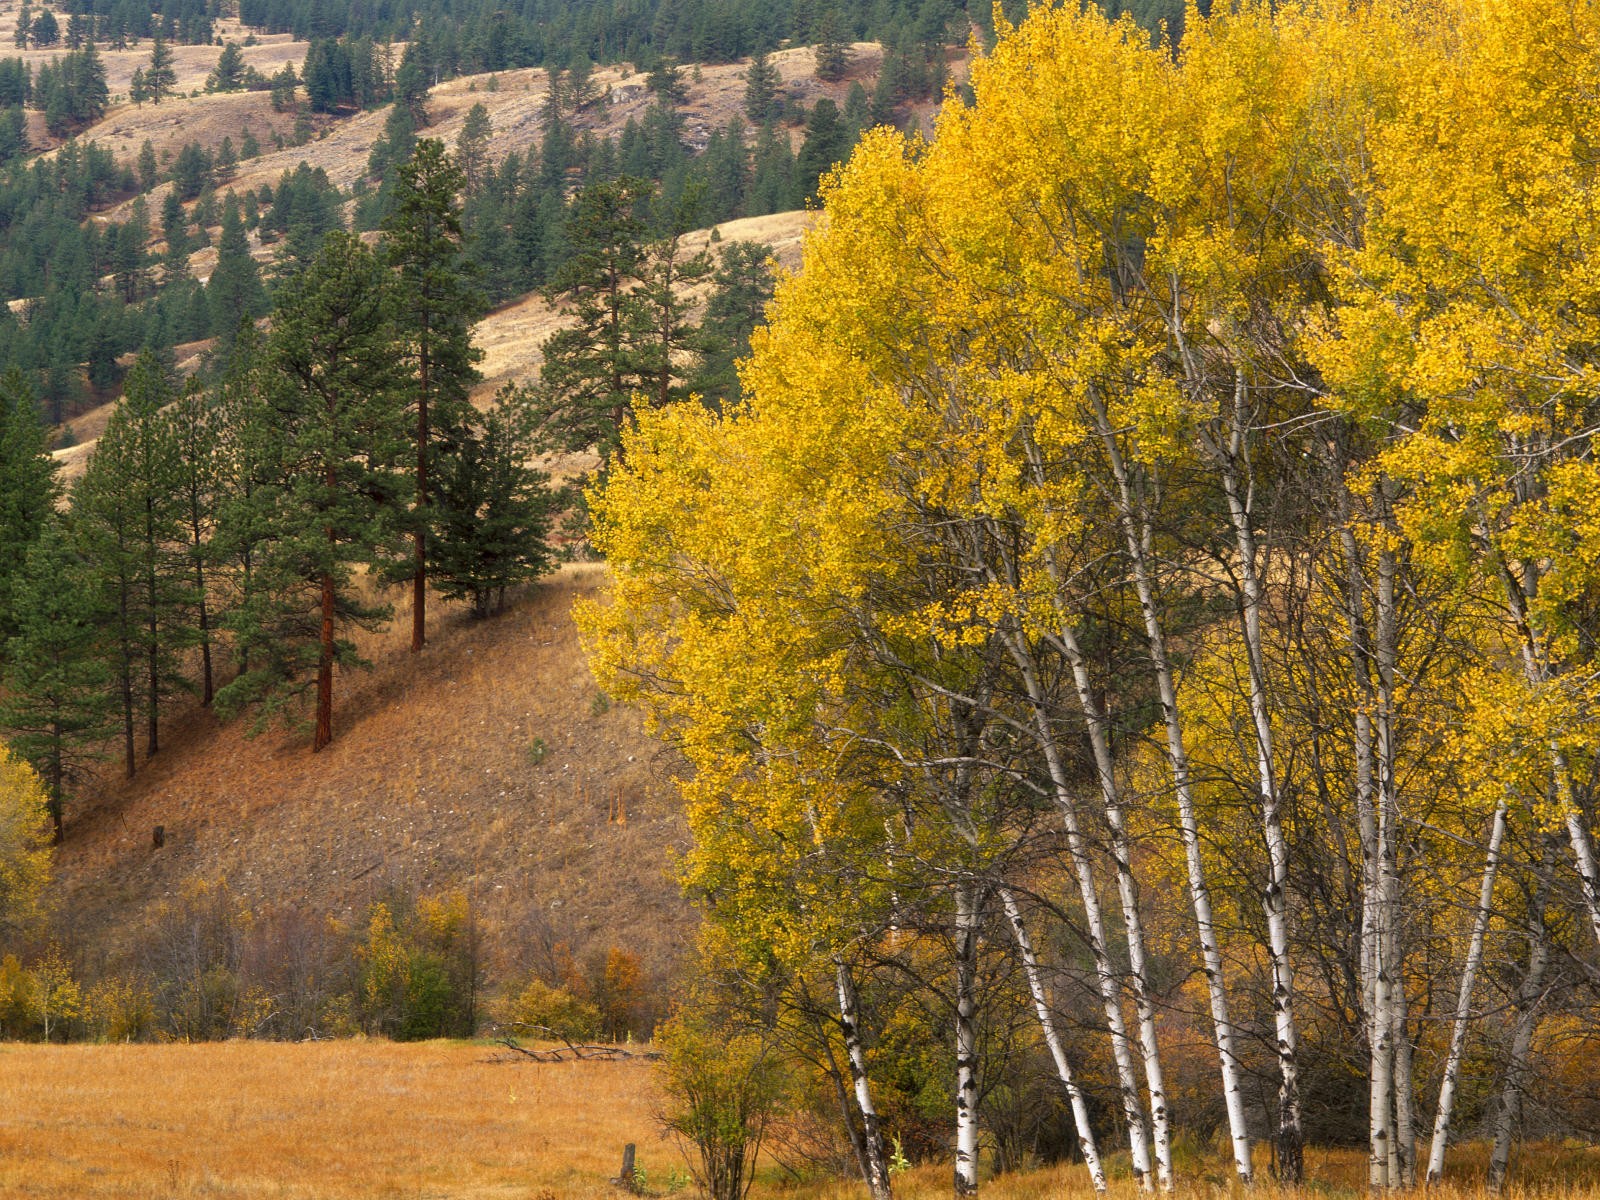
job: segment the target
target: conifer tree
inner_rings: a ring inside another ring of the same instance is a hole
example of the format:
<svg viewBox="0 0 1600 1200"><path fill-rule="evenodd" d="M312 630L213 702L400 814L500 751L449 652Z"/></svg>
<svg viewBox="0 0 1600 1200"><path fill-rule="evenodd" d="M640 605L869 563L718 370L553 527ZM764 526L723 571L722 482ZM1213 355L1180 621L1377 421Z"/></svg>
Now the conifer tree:
<svg viewBox="0 0 1600 1200"><path fill-rule="evenodd" d="M430 558L437 588L444 596L471 600L473 615L483 618L502 610L507 589L548 572L552 560L546 537L555 505L547 474L528 465L534 453L519 394L506 387L487 414L457 427L451 436L448 452L440 456L434 505L436 515L430 539Z"/></svg>
<svg viewBox="0 0 1600 1200"><path fill-rule="evenodd" d="M210 309L211 329L218 340L217 355L224 362L231 351L242 324L265 314L270 306L257 264L252 256L236 196L230 191L223 202L217 261L206 287L206 298Z"/></svg>
<svg viewBox="0 0 1600 1200"><path fill-rule="evenodd" d="M152 102L158 104L173 93L177 86L177 75L174 66L174 54L159 28L154 36L150 58L144 73L144 84Z"/></svg>
<svg viewBox="0 0 1600 1200"><path fill-rule="evenodd" d="M475 197L483 185L485 174L489 169L488 146L493 127L485 106L479 101L469 111L457 139L455 159L462 176L462 189L467 200Z"/></svg>
<svg viewBox="0 0 1600 1200"><path fill-rule="evenodd" d="M295 702L315 693L314 752L331 742L334 666L356 666L361 660L346 632L352 627L377 628L390 619L390 607L367 600L358 568L392 575L402 556L403 439L404 351L393 316L394 295L385 266L357 238L335 231L306 269L284 282L266 355L264 420L249 432L262 481L245 502L230 505L228 545L252 542L250 573L242 603L225 619L249 665L216 696L223 711L255 708L257 730L273 718L293 719Z"/></svg>
<svg viewBox="0 0 1600 1200"><path fill-rule="evenodd" d="M181 668L181 652L192 638L182 616L191 603L183 561L173 553L180 533L177 487L178 455L162 410L179 395L171 368L155 350L143 350L125 380L125 393L96 448L84 477L79 516L92 563L100 570L109 608L115 612L113 657L124 669L125 736L134 711L144 717L147 756L160 750L160 715L164 702L187 687ZM127 767L133 767L132 754L125 754Z"/></svg>
<svg viewBox="0 0 1600 1200"><path fill-rule="evenodd" d="M743 102L744 112L755 125L768 125L781 116L782 104L780 93L781 79L777 67L772 63L767 53L763 50L754 55L745 76L745 88Z"/></svg>
<svg viewBox="0 0 1600 1200"><path fill-rule="evenodd" d="M749 353L751 335L764 319L766 306L772 298L775 282L771 247L749 241L734 241L724 246L713 280L715 289L708 301L700 332L702 361L690 387L706 403L719 409L736 401L741 391L735 364Z"/></svg>
<svg viewBox="0 0 1600 1200"><path fill-rule="evenodd" d="M176 503L178 543L186 572L185 590L192 619L192 638L201 653L201 700L207 708L212 704L215 692L213 653L215 617L210 576L214 554L213 541L222 484L222 427L211 399L192 382L180 399L161 414L165 437L173 449L173 490Z"/></svg>
<svg viewBox="0 0 1600 1200"><path fill-rule="evenodd" d="M815 76L825 82L836 82L844 78L848 70L851 57L850 43L844 34L842 21L836 9L830 8L822 17L817 29L815 55Z"/></svg>
<svg viewBox="0 0 1600 1200"><path fill-rule="evenodd" d="M645 263L644 227L634 210L649 188L640 180L627 177L587 187L574 199L564 230L571 255L555 275L547 293L553 301L564 301L564 310L576 323L553 334L546 340L534 416L542 445L549 449L578 450L593 448L607 461L616 450L631 394L639 387L639 367L630 334L636 307L632 294Z"/></svg>
<svg viewBox="0 0 1600 1200"><path fill-rule="evenodd" d="M385 226L385 257L398 274L398 331L404 339L412 376L406 385L415 419L415 462L413 606L412 651L419 651L425 640L427 577L427 528L430 518L429 476L436 453L430 441L434 426L448 432L466 420L470 387L478 377L474 364L481 356L471 344L471 324L480 309L480 301L464 282L465 257L458 195L464 177L437 139L424 139L397 173L394 208Z"/></svg>
<svg viewBox="0 0 1600 1200"><path fill-rule="evenodd" d="M62 519L52 514L30 549L15 590L20 620L6 644L5 692L0 702L0 725L13 749L31 764L44 783L55 842L62 842L64 831L63 809L68 790L83 779L100 754L99 746L113 730L115 699L108 686L112 672L100 652L100 625L105 616L91 572L65 532Z"/></svg>
<svg viewBox="0 0 1600 1200"><path fill-rule="evenodd" d="M60 490L33 391L19 368L13 366L0 375L0 641L18 632L21 614L16 589L32 546L52 516Z"/></svg>

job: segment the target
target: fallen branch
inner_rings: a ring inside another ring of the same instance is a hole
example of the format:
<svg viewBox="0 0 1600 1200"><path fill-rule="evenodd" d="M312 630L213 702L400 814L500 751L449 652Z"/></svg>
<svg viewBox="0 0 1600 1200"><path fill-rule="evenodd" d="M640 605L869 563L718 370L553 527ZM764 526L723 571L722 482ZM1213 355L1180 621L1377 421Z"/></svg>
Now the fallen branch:
<svg viewBox="0 0 1600 1200"><path fill-rule="evenodd" d="M662 1055L659 1051L636 1051L613 1045L575 1044L556 1033L555 1039L563 1042L564 1046L545 1050L531 1049L523 1046L508 1034L495 1040L516 1054L537 1062L550 1063L578 1060L593 1061L617 1061L633 1059L652 1061L661 1059Z"/></svg>

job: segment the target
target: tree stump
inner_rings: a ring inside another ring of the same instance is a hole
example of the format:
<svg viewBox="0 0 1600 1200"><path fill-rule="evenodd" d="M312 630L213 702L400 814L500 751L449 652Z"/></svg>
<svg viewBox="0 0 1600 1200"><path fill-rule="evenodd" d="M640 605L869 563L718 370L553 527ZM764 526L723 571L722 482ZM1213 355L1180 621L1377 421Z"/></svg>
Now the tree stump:
<svg viewBox="0 0 1600 1200"><path fill-rule="evenodd" d="M637 1193L638 1189L635 1164L636 1152L636 1145L632 1143L627 1143L624 1148L621 1166L617 1182L623 1189L631 1193Z"/></svg>

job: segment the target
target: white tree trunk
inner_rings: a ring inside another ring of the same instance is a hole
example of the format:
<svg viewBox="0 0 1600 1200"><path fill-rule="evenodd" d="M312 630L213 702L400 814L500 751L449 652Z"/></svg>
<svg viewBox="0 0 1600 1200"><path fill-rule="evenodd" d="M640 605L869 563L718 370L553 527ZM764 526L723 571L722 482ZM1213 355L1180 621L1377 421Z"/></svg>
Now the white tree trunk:
<svg viewBox="0 0 1600 1200"><path fill-rule="evenodd" d="M1129 970L1140 1034L1140 1048L1149 1096L1157 1182L1164 1191L1173 1187L1168 1111L1140 911L1120 793L1114 772L1108 724L1093 694L1088 668L1072 627L1065 619L1059 593L1056 598L1061 624L1058 640L1072 668L1077 691L1093 753L1108 827L1129 954ZM1062 754L1048 711L1039 678L1037 662L1022 632L1012 637L1012 652L1022 674L1032 707L1035 732L1046 760L1059 805L1064 809L1073 804ZM1138 1105L1136 1084L1132 1101Z"/></svg>
<svg viewBox="0 0 1600 1200"><path fill-rule="evenodd" d="M978 1187L978 1122L976 996L976 965L979 916L970 886L957 890L955 925L956 993L955 1033L957 1078L956 1085L956 1131L954 1190L958 1197L975 1195Z"/></svg>
<svg viewBox="0 0 1600 1200"><path fill-rule="evenodd" d="M1116 486L1117 507L1144 621L1148 649L1162 709L1169 769L1177 802L1192 904L1196 919L1224 1085L1224 1096L1237 1174L1248 1183L1252 1176L1241 1079L1210 898L1202 859L1188 763L1176 695L1176 689L1156 601L1148 522L1134 496L1132 483L1103 403L1096 398L1095 415Z"/></svg>
<svg viewBox="0 0 1600 1200"><path fill-rule="evenodd" d="M866 1182L873 1200L890 1200L892 1191L881 1125L870 1091L863 1040L861 1036L859 999L849 969L842 958L834 958L836 986L840 1012L840 1024L851 1075L854 1094L862 1125L862 1164Z"/></svg>
<svg viewBox="0 0 1600 1200"><path fill-rule="evenodd" d="M1474 921L1462 970L1452 1027L1451 1039L1440 1089L1426 1176L1429 1185L1441 1180L1471 1012L1472 995L1483 954L1484 943L1492 912L1493 896L1507 824L1508 801L1503 795L1493 816Z"/></svg>
<svg viewBox="0 0 1600 1200"><path fill-rule="evenodd" d="M1261 824L1268 852L1268 880L1262 903L1266 919L1273 986L1272 1000L1280 1078L1278 1152L1280 1178L1296 1183L1303 1177L1303 1140L1298 1073L1298 1033L1294 1014L1295 982L1289 942L1290 936L1287 898L1289 850L1282 823L1281 802L1277 781L1261 619L1263 595L1259 572L1259 549L1253 525L1251 483L1240 472L1240 463L1247 463L1246 426L1248 391L1242 370L1237 373L1228 445L1215 453L1234 534L1240 589L1241 632L1247 655L1249 704L1255 738Z"/></svg>
<svg viewBox="0 0 1600 1200"><path fill-rule="evenodd" d="M1055 1023L1034 950L1014 895L1009 889L1002 889L1001 895L1019 950L1041 1030L1072 1111L1081 1151L1095 1191L1103 1194L1107 1189L1107 1183L1085 1099L1073 1073Z"/></svg>

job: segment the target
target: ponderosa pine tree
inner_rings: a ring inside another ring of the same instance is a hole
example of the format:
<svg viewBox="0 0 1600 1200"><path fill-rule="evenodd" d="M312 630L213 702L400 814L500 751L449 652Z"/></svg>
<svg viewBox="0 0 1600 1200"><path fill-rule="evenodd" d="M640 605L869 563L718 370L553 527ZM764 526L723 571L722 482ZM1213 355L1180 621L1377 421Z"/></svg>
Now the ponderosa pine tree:
<svg viewBox="0 0 1600 1200"><path fill-rule="evenodd" d="M702 361L689 386L705 403L719 409L739 399L739 384L735 363L749 354L751 334L764 321L766 305L771 301L775 282L771 247L749 241L734 241L724 245L712 281L715 289L708 300L700 331Z"/></svg>
<svg viewBox="0 0 1600 1200"><path fill-rule="evenodd" d="M149 61L144 73L144 84L152 103L158 104L173 93L177 86L177 75L174 66L174 54L159 28L154 35Z"/></svg>
<svg viewBox="0 0 1600 1200"><path fill-rule="evenodd" d="M110 609L115 611L116 658L131 654L130 670L138 679L139 700L124 695L127 709L137 708L145 723L147 756L160 750L160 715L165 701L187 689L180 654L192 640L184 615L191 603L187 570L176 551L181 531L177 484L178 454L164 410L179 394L174 372L160 353L148 348L141 353L125 379L124 395L97 446L85 475L79 525L95 566L101 570Z"/></svg>
<svg viewBox="0 0 1600 1200"><path fill-rule="evenodd" d="M576 321L548 337L543 347L543 361L533 416L544 448L564 450L595 449L607 462L616 451L631 396L640 387L639 367L629 334L635 318L632 295L645 264L645 229L635 210L649 188L641 180L626 177L588 186L574 199L564 229L571 254L552 280L547 295Z"/></svg>
<svg viewBox="0 0 1600 1200"><path fill-rule="evenodd" d="M32 546L50 520L60 493L55 464L48 453L46 435L32 390L21 370L13 365L0 378L0 642L18 632L22 611L14 594Z"/></svg>
<svg viewBox="0 0 1600 1200"><path fill-rule="evenodd" d="M459 193L465 179L438 139L423 139L397 172L393 208L385 224L384 257L397 274L396 316L410 366L410 408L414 414L415 492L412 510L414 558L412 652L420 651L425 641L426 621L428 526L431 520L429 477L437 456L431 437L435 426L447 436L469 420L469 390L478 377L474 363L482 357L471 342L471 324L481 309L481 300L467 285Z"/></svg>
<svg viewBox="0 0 1600 1200"><path fill-rule="evenodd" d="M35 768L45 785L55 842L64 840L64 804L69 790L84 779L101 755L99 747L114 728L116 699L110 687L112 672L101 652L101 625L106 616L93 572L64 529L64 518L52 516L32 545L15 587L20 620L6 647L5 691L0 703L0 726L12 748Z"/></svg>
<svg viewBox="0 0 1600 1200"><path fill-rule="evenodd" d="M206 298L211 317L211 328L216 339L216 356L225 364L243 324L266 314L270 305L257 265L252 255L236 195L231 190L223 201L217 261L206 287Z"/></svg>
<svg viewBox="0 0 1600 1200"><path fill-rule="evenodd" d="M394 315L395 292L388 269L356 238L338 231L329 235L310 265L283 283L265 356L264 404L247 436L256 444L250 455L262 478L248 498L239 498L225 511L232 528L222 536L226 545L251 542L251 561L242 601L224 620L248 666L216 697L224 712L254 708L257 731L273 718L293 719L295 704L311 691L315 699L314 752L332 741L333 671L362 661L346 633L351 627L377 628L389 620L391 608L366 599L361 567L392 575L401 558L404 532L406 352Z"/></svg>
<svg viewBox="0 0 1600 1200"><path fill-rule="evenodd" d="M471 600L473 615L484 618L502 610L508 589L547 573L553 562L546 538L556 505L547 474L528 465L535 456L520 393L510 387L502 389L490 411L459 424L449 434L437 463L429 555L435 586L446 597Z"/></svg>
<svg viewBox="0 0 1600 1200"><path fill-rule="evenodd" d="M216 690L213 658L215 617L210 576L214 557L213 541L222 489L223 427L212 399L192 381L181 397L161 414L165 435L173 450L173 481L177 512L178 543L188 575L186 588L193 639L201 654L201 704L210 707Z"/></svg>

